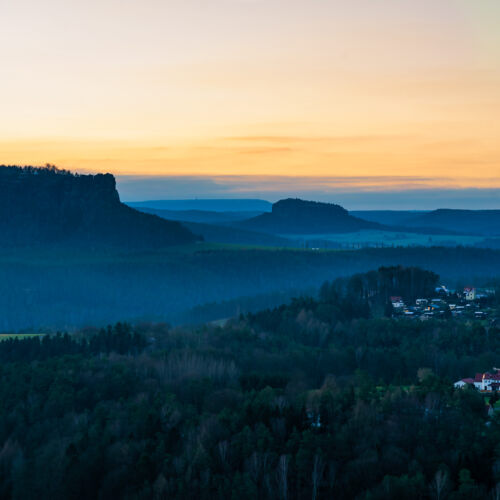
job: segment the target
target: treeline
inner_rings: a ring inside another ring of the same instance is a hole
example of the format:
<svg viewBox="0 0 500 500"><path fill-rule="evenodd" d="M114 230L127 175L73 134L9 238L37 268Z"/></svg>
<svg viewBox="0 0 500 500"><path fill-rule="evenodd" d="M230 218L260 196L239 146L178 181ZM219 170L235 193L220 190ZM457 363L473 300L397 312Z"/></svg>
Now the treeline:
<svg viewBox="0 0 500 500"><path fill-rule="evenodd" d="M13 336L0 342L0 362L27 362L60 356L81 354L88 356L100 354L109 354L113 352L119 354L138 354L143 351L147 344L146 338L142 335L132 331L131 325L118 323L115 326L100 330L92 336L75 338L67 333L58 333L54 335L44 335L17 338Z"/></svg>
<svg viewBox="0 0 500 500"><path fill-rule="evenodd" d="M320 299L329 302L340 296L369 300L371 299L386 302L392 296L400 296L405 300L412 303L418 298L434 296L435 288L438 283L439 277L436 273L415 267L391 266L380 268L376 271L372 271L362 274L357 274L351 277L337 279L331 282L325 282L320 289Z"/></svg>
<svg viewBox="0 0 500 500"><path fill-rule="evenodd" d="M0 177L7 177L14 176L18 177L24 175L61 176L59 175L78 177L81 175L64 169L61 169L54 165L48 163L44 166L26 166L4 165L0 165Z"/></svg>

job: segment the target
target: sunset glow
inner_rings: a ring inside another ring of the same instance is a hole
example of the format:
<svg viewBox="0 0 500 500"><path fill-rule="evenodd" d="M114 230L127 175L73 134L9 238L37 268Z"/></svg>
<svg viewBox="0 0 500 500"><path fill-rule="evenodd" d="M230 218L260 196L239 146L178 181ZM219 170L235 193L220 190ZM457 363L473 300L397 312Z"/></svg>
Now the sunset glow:
<svg viewBox="0 0 500 500"><path fill-rule="evenodd" d="M0 164L42 164L49 162L74 170L140 176L205 176L231 183L231 176L259 178L261 191L288 182L325 190L342 187L353 189L500 188L500 29L500 3L496 0L436 0L330 1L268 0L149 0L142 2L106 0L82 2L20 0L0 5L1 104L0 139Z"/></svg>

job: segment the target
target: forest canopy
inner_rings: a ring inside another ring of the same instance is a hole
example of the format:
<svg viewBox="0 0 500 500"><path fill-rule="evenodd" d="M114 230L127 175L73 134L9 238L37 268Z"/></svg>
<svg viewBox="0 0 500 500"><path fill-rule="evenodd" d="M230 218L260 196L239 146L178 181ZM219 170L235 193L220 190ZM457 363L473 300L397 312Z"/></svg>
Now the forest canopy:
<svg viewBox="0 0 500 500"><path fill-rule="evenodd" d="M206 325L195 328L172 328L164 324L117 324L109 328L0 342L0 497L18 499L172 498L315 499L486 498L500 483L500 417L489 411L484 396L473 389L454 389L453 381L497 366L500 353L500 330L495 322L434 319L425 322L381 317L375 308L378 298L395 290L408 297L431 289L438 276L418 269L389 268L324 284L317 297L300 297L282 306L233 319L222 326Z"/></svg>

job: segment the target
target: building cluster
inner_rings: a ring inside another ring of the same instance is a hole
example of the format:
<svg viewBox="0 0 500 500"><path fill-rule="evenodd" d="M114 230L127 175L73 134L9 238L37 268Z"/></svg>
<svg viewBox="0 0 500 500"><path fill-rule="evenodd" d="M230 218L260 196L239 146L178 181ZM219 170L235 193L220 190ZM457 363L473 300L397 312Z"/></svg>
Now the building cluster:
<svg viewBox="0 0 500 500"><path fill-rule="evenodd" d="M434 297L421 298L417 298L414 304L406 304L401 296L391 296L390 301L393 308L394 316L401 317L417 318L421 320L425 320L434 317L445 317L450 315L457 318L463 317L466 318L485 319L490 315L491 311L484 303L481 299L486 299L495 293L493 290L478 290L472 287L467 287L460 291L450 291L444 286L436 287Z"/></svg>
<svg viewBox="0 0 500 500"><path fill-rule="evenodd" d="M482 392L495 392L500 390L500 369L494 368L494 373L487 372L485 373L477 373L474 378L468 378L462 379L454 383L454 387L459 388L463 388L469 386L474 387Z"/></svg>

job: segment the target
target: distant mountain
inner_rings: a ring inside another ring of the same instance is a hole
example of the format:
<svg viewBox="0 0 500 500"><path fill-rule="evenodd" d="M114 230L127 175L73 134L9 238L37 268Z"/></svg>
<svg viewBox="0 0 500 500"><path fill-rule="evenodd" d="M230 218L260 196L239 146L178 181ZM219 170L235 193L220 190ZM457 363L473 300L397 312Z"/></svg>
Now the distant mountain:
<svg viewBox="0 0 500 500"><path fill-rule="evenodd" d="M199 238L177 222L167 221L155 216L139 212L121 203L117 191L114 177L110 174L86 175L78 175L51 167L47 168L0 166L0 247L44 246L57 245L75 245L86 248L103 247L138 248L157 248L170 245L194 242Z"/></svg>
<svg viewBox="0 0 500 500"><path fill-rule="evenodd" d="M199 210L171 210L151 208L147 207L137 206L136 209L142 212L152 214L170 220L174 220L186 222L209 224L224 224L247 219L261 214L263 211L235 211L222 212Z"/></svg>
<svg viewBox="0 0 500 500"><path fill-rule="evenodd" d="M446 209L439 209L408 219L400 224L409 227L421 227L437 228L464 234L470 234L490 236L500 236L500 210L468 210Z"/></svg>
<svg viewBox="0 0 500 500"><path fill-rule="evenodd" d="M145 207L157 209L173 210L178 211L195 210L219 212L237 212L246 211L263 213L271 211L272 204L268 201L257 199L193 199L189 200L154 200L134 202L127 202L127 205L136 208L141 208Z"/></svg>
<svg viewBox="0 0 500 500"><path fill-rule="evenodd" d="M276 234L317 234L354 232L365 229L385 229L380 224L360 219L351 215L343 207L334 204L309 201L298 199L285 199L273 204L271 213L266 213L239 223L238 226L248 229Z"/></svg>

